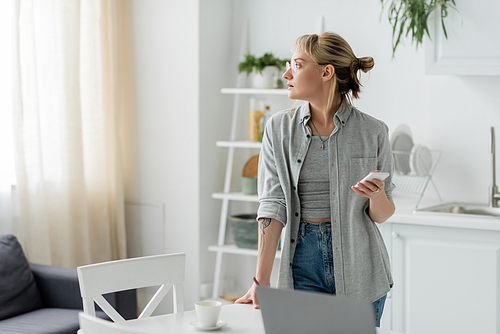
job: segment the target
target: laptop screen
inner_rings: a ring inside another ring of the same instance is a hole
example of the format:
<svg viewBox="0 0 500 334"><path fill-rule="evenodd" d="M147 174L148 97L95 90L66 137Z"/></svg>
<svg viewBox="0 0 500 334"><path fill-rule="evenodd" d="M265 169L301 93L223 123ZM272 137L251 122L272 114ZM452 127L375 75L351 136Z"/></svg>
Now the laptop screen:
<svg viewBox="0 0 500 334"><path fill-rule="evenodd" d="M318 334L322 333L337 334L376 334L375 321L372 303L362 300L346 298L323 293L293 290L284 290L258 286L256 292L262 314L266 334Z"/></svg>

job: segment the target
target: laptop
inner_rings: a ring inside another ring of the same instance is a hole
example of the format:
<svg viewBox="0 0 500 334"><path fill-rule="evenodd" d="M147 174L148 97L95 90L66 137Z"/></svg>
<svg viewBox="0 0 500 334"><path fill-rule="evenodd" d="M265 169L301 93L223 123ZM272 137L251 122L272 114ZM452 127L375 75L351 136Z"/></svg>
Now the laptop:
<svg viewBox="0 0 500 334"><path fill-rule="evenodd" d="M295 290L284 290L258 286L256 291L263 320L266 334L319 334L323 333L334 334L376 334L375 325L375 318L372 303L364 300L353 299L321 293Z"/></svg>

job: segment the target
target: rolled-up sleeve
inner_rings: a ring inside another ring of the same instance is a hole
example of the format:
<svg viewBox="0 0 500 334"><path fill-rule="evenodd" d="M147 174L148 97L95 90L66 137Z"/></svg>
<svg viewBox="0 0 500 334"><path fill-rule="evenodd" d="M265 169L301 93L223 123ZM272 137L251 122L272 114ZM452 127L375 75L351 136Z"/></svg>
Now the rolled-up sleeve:
<svg viewBox="0 0 500 334"><path fill-rule="evenodd" d="M262 144L262 148L260 152L258 172L258 186L259 208L257 214L257 219L266 218L270 218L278 220L284 225L286 225L286 206L285 198L278 172L276 162L275 150L273 150L273 134L270 120L269 122L268 120L264 133Z"/></svg>
<svg viewBox="0 0 500 334"><path fill-rule="evenodd" d="M395 185L392 181L394 173L394 161L391 147L389 139L389 130L386 124L384 124L385 130L384 134L380 136L379 142L378 163L378 170L391 173L390 175L385 181L385 190L387 198L391 201L393 201L392 191L395 187Z"/></svg>

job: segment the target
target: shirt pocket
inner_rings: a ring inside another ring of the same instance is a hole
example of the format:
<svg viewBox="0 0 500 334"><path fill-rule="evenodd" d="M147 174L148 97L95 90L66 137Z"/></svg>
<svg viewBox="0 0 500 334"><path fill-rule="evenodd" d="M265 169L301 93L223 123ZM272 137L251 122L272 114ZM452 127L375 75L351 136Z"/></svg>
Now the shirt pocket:
<svg viewBox="0 0 500 334"><path fill-rule="evenodd" d="M349 179L350 185L354 185L368 174L370 171L377 170L377 157L362 157L360 158L349 158Z"/></svg>

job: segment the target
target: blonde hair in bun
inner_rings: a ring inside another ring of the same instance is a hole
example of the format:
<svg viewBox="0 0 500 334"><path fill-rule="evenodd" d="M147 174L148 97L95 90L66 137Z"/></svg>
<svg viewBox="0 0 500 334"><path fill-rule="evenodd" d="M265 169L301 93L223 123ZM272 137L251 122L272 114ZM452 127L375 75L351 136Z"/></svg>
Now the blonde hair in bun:
<svg viewBox="0 0 500 334"><path fill-rule="evenodd" d="M337 88L342 98L346 96L350 101L350 96L357 99L359 98L361 84L358 75L359 71L366 73L374 67L374 61L372 57L365 57L357 58L349 44L338 34L331 32L324 32L320 35L314 34L300 36L292 47L292 52L302 51L307 54L319 65L326 65L330 64L334 66L335 70L330 90L328 104L328 109L331 107Z"/></svg>

